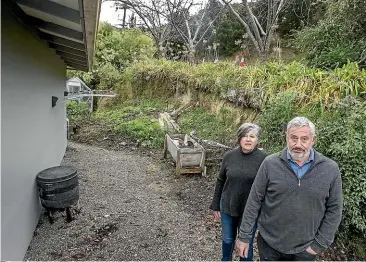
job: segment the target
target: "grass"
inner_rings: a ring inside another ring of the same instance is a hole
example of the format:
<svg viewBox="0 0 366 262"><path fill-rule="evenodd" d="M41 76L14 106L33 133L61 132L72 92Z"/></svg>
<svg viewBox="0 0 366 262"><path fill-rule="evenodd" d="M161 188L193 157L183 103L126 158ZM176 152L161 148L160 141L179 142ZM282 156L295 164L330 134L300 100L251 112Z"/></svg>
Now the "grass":
<svg viewBox="0 0 366 262"><path fill-rule="evenodd" d="M126 86L133 86L134 95L138 96L147 90L154 90L153 94L173 94L178 86L215 94L225 99L229 99L228 91L232 89L243 90L242 100L248 100L248 106L260 110L271 99L281 92L291 90L301 94L301 99L296 102L300 105L316 103L320 102L326 106L338 102L349 94L356 97L366 93L366 70L361 70L356 63L349 63L340 68L330 71L308 67L300 62L285 63L281 62L270 62L240 67L227 62L211 63L203 63L196 65L189 65L183 62L175 62L155 59L145 63L136 63L126 69L123 76Z"/></svg>
<svg viewBox="0 0 366 262"><path fill-rule="evenodd" d="M157 100L152 101L144 100L140 100L136 101L128 101L116 107L99 110L95 115L95 118L103 122L109 130L111 130L116 133L126 136L132 139L136 140L138 146L141 146L151 148L155 148L162 147L166 130L160 126L157 117L157 113L163 110L166 105L165 101Z"/></svg>
<svg viewBox="0 0 366 262"><path fill-rule="evenodd" d="M196 107L188 110L183 113L179 118L178 122L184 133L190 134L189 133L194 130L197 135L202 138L217 141L217 142L231 144L235 138L233 134L236 127L231 126L231 124L227 122L229 118L225 116L229 113L229 110L221 110L218 115L213 114L204 108L200 107Z"/></svg>

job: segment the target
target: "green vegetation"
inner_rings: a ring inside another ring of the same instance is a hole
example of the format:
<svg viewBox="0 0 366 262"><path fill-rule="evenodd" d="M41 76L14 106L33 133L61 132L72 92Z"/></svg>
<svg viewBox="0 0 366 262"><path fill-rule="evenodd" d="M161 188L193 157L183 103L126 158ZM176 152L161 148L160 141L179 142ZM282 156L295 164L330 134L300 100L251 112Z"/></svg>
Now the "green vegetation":
<svg viewBox="0 0 366 262"><path fill-rule="evenodd" d="M137 28L126 30L118 29L106 23L100 23L99 26L95 51L95 57L93 61L93 70L90 72L72 71L68 71L68 77L77 76L85 82L90 88L102 90L117 88L121 83L121 72L132 63L145 61L147 59L151 59L156 51L154 44L151 38L139 29Z"/></svg>
<svg viewBox="0 0 366 262"><path fill-rule="evenodd" d="M361 0L337 0L327 2L327 10L324 17L316 26L308 27L297 33L294 42L295 46L304 54L309 65L324 68L332 68L341 67L349 61L366 64L366 45L365 41L366 25L365 11L366 9L366 2Z"/></svg>
<svg viewBox="0 0 366 262"><path fill-rule="evenodd" d="M127 102L117 107L110 109L99 110L95 115L96 119L104 123L107 129L132 139L136 140L138 146L149 147L162 147L166 130L161 127L157 119L157 113L163 109L166 103L159 101L143 101L133 102Z"/></svg>
<svg viewBox="0 0 366 262"><path fill-rule="evenodd" d="M244 31L243 33L243 28L241 24L230 10L225 10L220 17L220 21L216 28L216 32L213 36L213 42L221 44L218 47L220 55L231 56L236 52L240 50L240 45L237 40L244 41L243 37ZM235 7L239 9L239 7Z"/></svg>
<svg viewBox="0 0 366 262"><path fill-rule="evenodd" d="M328 106L339 101L347 95L358 97L366 92L366 70L360 70L356 63L348 63L342 67L332 71L310 68L298 62L287 64L279 62L268 62L264 64L242 67L238 67L228 63L204 63L196 65L191 65L181 62L173 62L165 60L151 60L147 63L135 63L124 72L124 87L134 87L134 89L128 88L120 90L120 95L125 97L124 91L128 90L136 95L141 95L138 90L150 90L159 91L163 94L174 94L180 87L184 90L187 88L215 94L222 98L235 102L239 101L242 106L257 109L262 108L268 100L274 97L282 91L291 90L299 94L297 101L298 105L318 103ZM231 90L236 90L234 98Z"/></svg>
<svg viewBox="0 0 366 262"><path fill-rule="evenodd" d="M77 123L89 117L90 117L90 113L89 109L88 104L87 102L82 102L78 103L77 101L70 101L66 103L67 111L67 116L71 124Z"/></svg>
<svg viewBox="0 0 366 262"><path fill-rule="evenodd" d="M180 116L179 120L179 124L182 128L183 132L188 134L192 131L195 131L198 136L202 138L208 139L227 144L232 144L236 142L235 139L236 138L233 132L236 128L236 127L230 119L230 111L222 109L217 115L212 113L206 109L201 107L197 107L186 111Z"/></svg>

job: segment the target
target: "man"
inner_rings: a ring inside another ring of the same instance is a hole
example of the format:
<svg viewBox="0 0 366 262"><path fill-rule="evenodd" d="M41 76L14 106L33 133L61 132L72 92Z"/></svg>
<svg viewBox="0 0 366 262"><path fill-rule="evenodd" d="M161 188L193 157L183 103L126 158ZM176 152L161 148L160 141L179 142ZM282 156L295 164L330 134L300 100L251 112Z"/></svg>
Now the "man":
<svg viewBox="0 0 366 262"><path fill-rule="evenodd" d="M288 123L286 133L287 147L280 153L272 154L264 160L259 170L252 187L244 212L237 243L238 254L242 257L247 257L250 236L251 230L258 219L258 245L260 260L274 261L279 260L303 260L314 261L317 254L325 250L333 242L335 234L341 220L343 202L341 178L338 166L335 162L319 153L312 148L316 140L315 125L305 117L296 117Z"/></svg>

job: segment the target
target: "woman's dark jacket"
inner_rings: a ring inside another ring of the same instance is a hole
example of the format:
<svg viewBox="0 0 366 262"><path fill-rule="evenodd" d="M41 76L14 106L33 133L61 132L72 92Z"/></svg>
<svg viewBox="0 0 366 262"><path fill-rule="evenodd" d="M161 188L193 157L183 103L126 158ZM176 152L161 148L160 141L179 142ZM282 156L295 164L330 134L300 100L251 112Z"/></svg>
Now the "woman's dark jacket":
<svg viewBox="0 0 366 262"><path fill-rule="evenodd" d="M242 216L250 191L258 170L266 155L262 150L256 149L248 153L243 152L240 146L226 153L225 152L221 165L220 171L217 179L214 196L210 208L215 211L220 211L220 200L222 200L222 211L229 215L238 217Z"/></svg>

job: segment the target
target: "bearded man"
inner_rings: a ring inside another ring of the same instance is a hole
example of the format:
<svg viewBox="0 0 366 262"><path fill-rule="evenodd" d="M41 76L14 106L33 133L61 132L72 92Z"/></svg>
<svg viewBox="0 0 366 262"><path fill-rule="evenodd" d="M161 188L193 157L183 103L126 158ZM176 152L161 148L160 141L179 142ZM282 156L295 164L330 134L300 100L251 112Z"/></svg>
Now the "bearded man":
<svg viewBox="0 0 366 262"><path fill-rule="evenodd" d="M341 220L343 203L341 175L337 163L318 152L313 147L316 140L315 125L305 117L296 117L288 123L286 134L287 146L282 152L270 155L263 162L254 181L244 212L236 246L239 256L245 258L248 254L248 247L252 229L257 221L259 232L257 240L260 260L273 261L284 260L301 261L314 261L317 254L321 253L331 245Z"/></svg>

